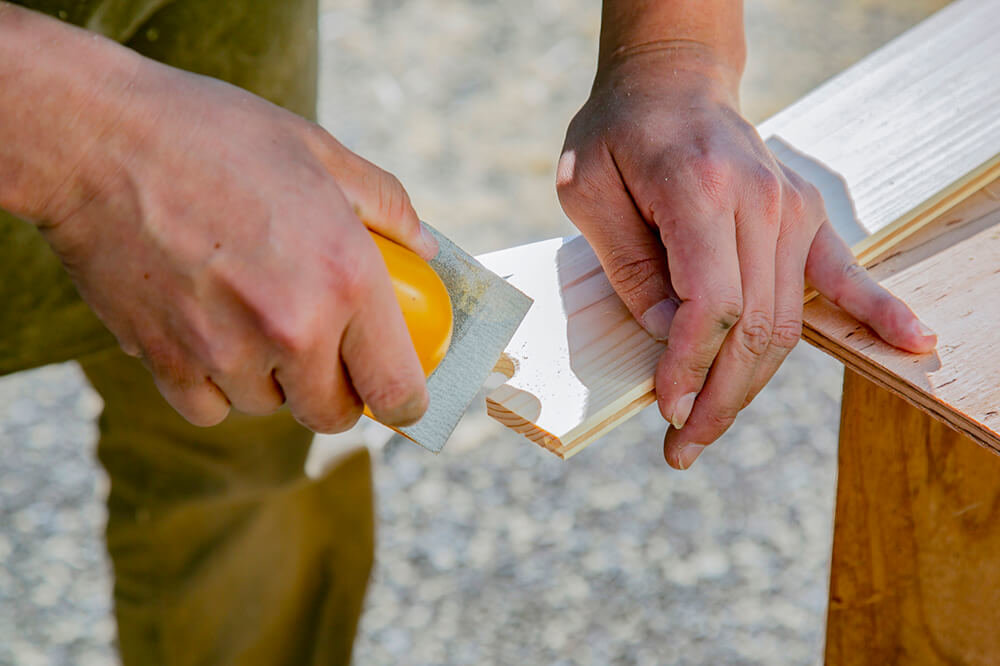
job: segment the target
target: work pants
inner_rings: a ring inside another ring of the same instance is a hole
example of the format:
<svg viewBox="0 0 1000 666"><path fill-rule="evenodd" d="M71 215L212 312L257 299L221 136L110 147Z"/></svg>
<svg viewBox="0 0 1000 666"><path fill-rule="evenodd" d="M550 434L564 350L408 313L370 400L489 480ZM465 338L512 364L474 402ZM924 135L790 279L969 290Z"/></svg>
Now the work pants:
<svg viewBox="0 0 1000 666"><path fill-rule="evenodd" d="M222 425L206 429L191 426L166 405L141 362L122 353L109 333L79 297L55 256L34 227L0 211L0 375L76 358L103 399L98 456L110 478L106 537L114 572L114 598L122 659L127 666L258 664L270 666L347 663L373 558L373 513L370 462L364 449L345 455L316 481L304 476L304 462L313 436L284 411L268 417L230 416ZM96 18L79 20L158 61L232 82L304 116L314 116L317 80L317 9L315 0L262 0L146 2L107 0ZM53 1L34 4L53 13ZM106 248L109 262L117 248ZM143 4L143 12L124 10Z"/></svg>

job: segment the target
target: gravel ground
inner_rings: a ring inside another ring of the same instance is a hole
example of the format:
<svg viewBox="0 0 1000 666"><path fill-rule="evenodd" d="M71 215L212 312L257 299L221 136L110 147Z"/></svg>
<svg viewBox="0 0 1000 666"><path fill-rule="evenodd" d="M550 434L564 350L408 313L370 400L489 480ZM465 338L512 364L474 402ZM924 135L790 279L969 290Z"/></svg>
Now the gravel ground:
<svg viewBox="0 0 1000 666"><path fill-rule="evenodd" d="M476 406L437 458L373 425L319 440L311 464L318 467L331 451L360 442L375 448L380 536L377 566L355 652L357 664L814 664L820 660L831 532L840 369L837 364L802 345L720 444L707 451L689 473L674 472L661 463L662 422L649 409L566 464L496 425ZM401 177L421 214L474 253L570 232L550 184L566 123L587 94L595 58L599 6L561 0L486 2L380 0L323 3L323 121L343 142ZM74 365L66 363L0 380L0 643L0 664L113 664L114 623L110 620L109 571L102 544L105 480L92 457L100 402ZM747 5L751 61L744 87L744 110L759 121L945 3L938 0L893 3L888 0L760 0Z"/></svg>

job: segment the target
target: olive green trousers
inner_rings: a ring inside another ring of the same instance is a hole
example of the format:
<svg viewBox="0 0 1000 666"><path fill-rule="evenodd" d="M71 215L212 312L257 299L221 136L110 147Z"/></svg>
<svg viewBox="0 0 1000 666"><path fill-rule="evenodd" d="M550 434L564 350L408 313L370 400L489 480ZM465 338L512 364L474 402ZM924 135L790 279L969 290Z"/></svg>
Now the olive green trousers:
<svg viewBox="0 0 1000 666"><path fill-rule="evenodd" d="M313 436L284 412L264 418L234 414L216 428L196 429L176 414L159 395L143 365L119 351L114 340L79 297L55 256L32 226L0 211L0 374L77 358L104 401L98 455L110 478L107 542L114 569L114 594L121 656L127 666L246 664L276 665L347 664L373 558L374 530L370 462L364 450L347 455L315 481L304 476L304 462ZM107 0L91 4L109 29L83 15L77 23L99 30L156 60L235 83L309 118L315 113L317 63L316 0L196 0L138 2ZM56 14L58 3L41 1L26 4ZM108 20L130 6L141 6L119 22ZM88 2L63 3L79 9Z"/></svg>

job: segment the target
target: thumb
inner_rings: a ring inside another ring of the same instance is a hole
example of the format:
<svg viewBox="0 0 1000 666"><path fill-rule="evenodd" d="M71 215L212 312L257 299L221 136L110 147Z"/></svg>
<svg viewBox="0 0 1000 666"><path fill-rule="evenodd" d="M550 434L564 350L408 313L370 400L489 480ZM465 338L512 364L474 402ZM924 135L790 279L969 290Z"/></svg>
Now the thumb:
<svg viewBox="0 0 1000 666"><path fill-rule="evenodd" d="M432 259L438 252L438 241L420 221L402 184L395 176L349 150L330 136L327 150L323 153L323 161L358 216L368 228L412 250L427 260Z"/></svg>
<svg viewBox="0 0 1000 666"><path fill-rule="evenodd" d="M575 160L568 151L560 161L557 184L560 202L567 215L581 231L592 247L615 291L634 317L653 338L662 341L667 339L672 321L680 302L671 286L665 249L658 232L641 217L623 183L617 178L602 189L599 195L593 195L591 180L580 176L568 161Z"/></svg>

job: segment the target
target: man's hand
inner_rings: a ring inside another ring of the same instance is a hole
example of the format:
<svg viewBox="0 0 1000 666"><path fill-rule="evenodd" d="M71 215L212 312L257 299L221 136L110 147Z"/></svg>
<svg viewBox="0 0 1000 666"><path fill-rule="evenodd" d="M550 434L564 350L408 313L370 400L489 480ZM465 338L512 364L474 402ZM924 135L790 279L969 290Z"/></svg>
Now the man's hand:
<svg viewBox="0 0 1000 666"><path fill-rule="evenodd" d="M34 113L52 113L40 126L65 130L62 141L82 148L51 147L42 133L34 137L35 149L13 154L22 186L4 190L14 211L35 220L88 302L129 354L143 358L164 397L190 422L207 426L223 421L231 406L251 414L268 414L286 402L298 421L320 433L350 428L366 403L381 421L402 426L418 420L427 406L426 384L381 257L364 224L429 258L436 253L436 243L422 228L403 188L396 179L346 149L319 127L233 86L159 65L109 43L92 53L91 70L117 72L100 81L107 86L96 95L39 85ZM17 19L54 40L83 35L82 50L104 41L26 12ZM31 83L58 76L42 64L22 62L20 96L31 92ZM33 131L33 115L24 113L21 133ZM66 150L62 165L43 158ZM72 121L59 115L59 105L70 107Z"/></svg>
<svg viewBox="0 0 1000 666"><path fill-rule="evenodd" d="M664 454L669 464L683 470L730 426L739 411L762 389L800 337L805 281L876 331L889 343L917 353L932 349L936 340L907 307L868 276L830 225L820 195L814 187L777 162L738 110L732 69L714 67L711 55L694 43L682 42L619 50L602 61L590 98L570 125L558 171L558 191L563 208L590 241L616 291L639 322L656 338L668 341L656 373L657 398L662 415L673 425L665 437Z"/></svg>

